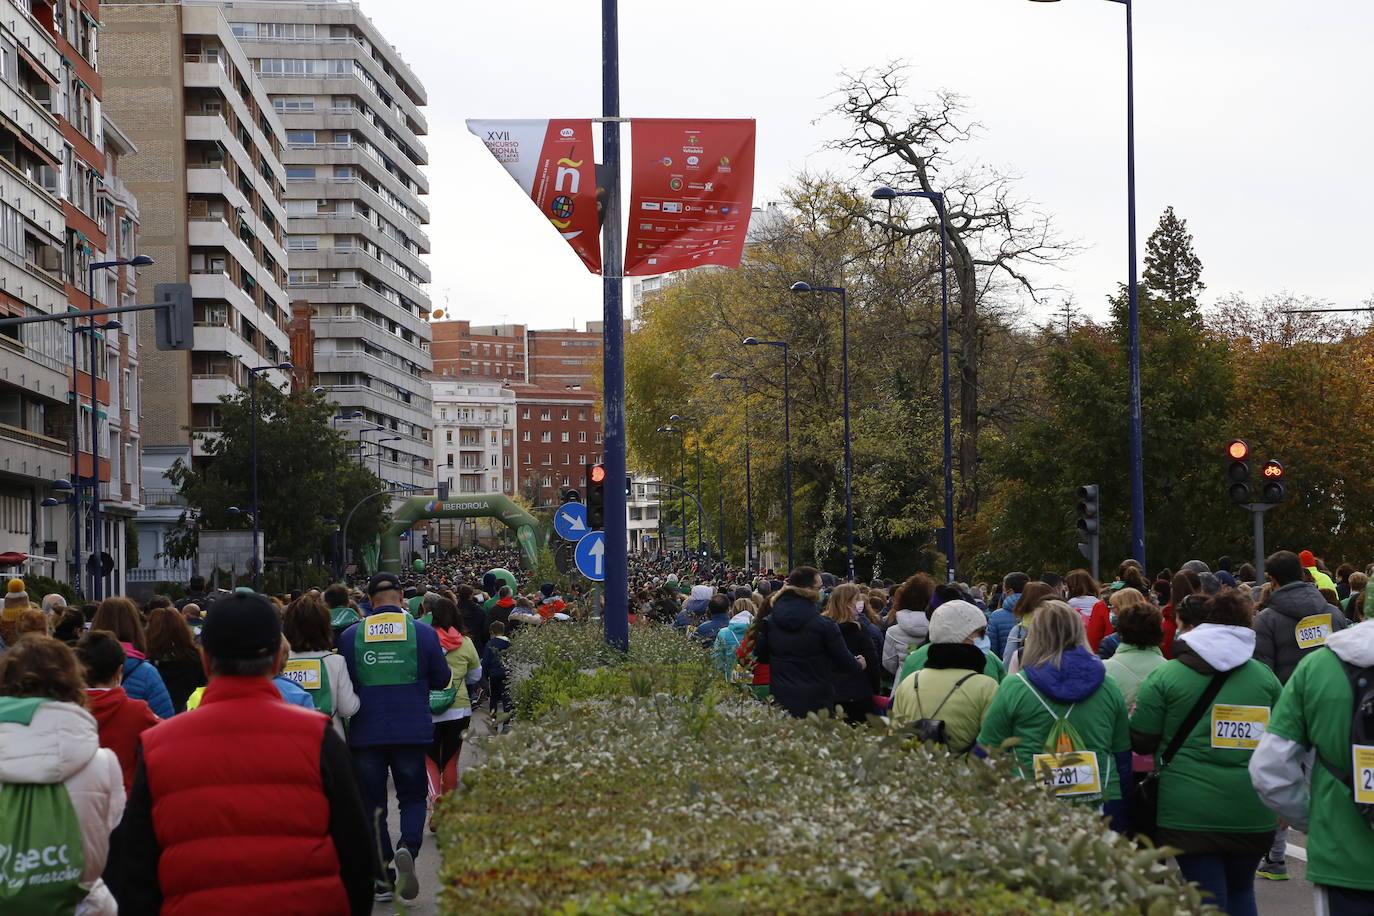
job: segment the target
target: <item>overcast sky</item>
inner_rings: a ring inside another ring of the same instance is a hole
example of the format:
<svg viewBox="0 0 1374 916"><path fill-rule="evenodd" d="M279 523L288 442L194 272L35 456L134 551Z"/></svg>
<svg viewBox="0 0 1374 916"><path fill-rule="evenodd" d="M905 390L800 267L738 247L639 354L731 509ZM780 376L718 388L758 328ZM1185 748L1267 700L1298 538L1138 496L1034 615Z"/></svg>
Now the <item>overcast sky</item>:
<svg viewBox="0 0 1374 916"><path fill-rule="evenodd" d="M698 0L690 4L621 0L622 112L625 116L754 117L758 122L755 204L765 202L801 170L830 171L850 180L854 164L823 147L846 127L824 116L841 72L903 58L911 63L910 91L952 90L963 94L985 131L967 155L1019 172L1021 192L1053 216L1060 233L1084 250L1038 279L1064 288L1081 309L1098 316L1126 269L1124 5L1106 0L1033 3L1026 0L792 0ZM1238 292L1255 298L1285 290L1356 306L1374 292L1367 252L1374 188L1366 172L1372 157L1368 36L1374 35L1374 5L1360 0L1144 0L1135 4L1137 169L1141 250L1163 207L1171 204L1187 220L1203 262L1208 300ZM454 317L556 328L601 317L601 286L462 122L469 117L576 117L600 115L600 2L582 0L477 3L471 0L362 0L362 5L428 86L432 299Z"/></svg>

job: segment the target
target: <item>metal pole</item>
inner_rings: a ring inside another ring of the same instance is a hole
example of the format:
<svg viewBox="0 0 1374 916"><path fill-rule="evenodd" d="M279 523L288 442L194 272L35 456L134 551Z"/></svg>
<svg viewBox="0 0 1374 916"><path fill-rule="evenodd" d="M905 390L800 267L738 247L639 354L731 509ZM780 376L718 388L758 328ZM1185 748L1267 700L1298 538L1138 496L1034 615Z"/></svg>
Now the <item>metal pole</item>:
<svg viewBox="0 0 1374 916"><path fill-rule="evenodd" d="M941 193L933 198L940 222L942 369L943 425L945 528L945 545L947 572L947 582L954 582L956 573L954 511L952 424L949 325L949 310L947 276L947 235L944 199Z"/></svg>
<svg viewBox="0 0 1374 916"><path fill-rule="evenodd" d="M725 556L724 533L724 493L725 483L723 466L718 460L716 464L718 483L718 516L717 525L718 531L717 550L723 560Z"/></svg>
<svg viewBox="0 0 1374 916"><path fill-rule="evenodd" d="M852 459L850 425L850 395L847 332L847 294L844 288L840 288L842 307L842 363L843 381L844 461L847 541L847 581L855 582L852 489Z"/></svg>
<svg viewBox="0 0 1374 916"><path fill-rule="evenodd" d="M254 591L260 591L261 578L260 574L259 545L260 536L259 519L258 457L257 442L258 413L256 393L256 371L249 369L249 380L251 411L251 480L252 492L251 496L252 512L252 560Z"/></svg>
<svg viewBox="0 0 1374 916"><path fill-rule="evenodd" d="M701 460L700 437L700 427L698 423L695 445L696 473L696 490L697 512L698 555L704 554L703 527L703 514L701 504Z"/></svg>
<svg viewBox="0 0 1374 916"><path fill-rule="evenodd" d="M684 555L688 553L688 534L687 530L688 516L685 488L686 484L685 467L685 430L680 433L680 460L679 464L680 478L680 486L684 488L680 500L680 520L682 528L681 544Z"/></svg>
<svg viewBox="0 0 1374 916"><path fill-rule="evenodd" d="M72 346L72 383L71 387L72 407L72 462L71 489L73 550L73 582L78 597L85 597L82 582L80 501L81 479L79 464L80 447L79 438L79 366L78 362L79 344L79 327L73 326L70 330Z"/></svg>
<svg viewBox="0 0 1374 916"><path fill-rule="evenodd" d="M1128 292L1128 342L1130 405L1130 449L1132 497L1132 556L1145 568L1145 508L1143 474L1140 339L1137 265L1134 118L1133 46L1132 0L1123 0L1126 10L1127 106L1127 148L1129 281Z"/></svg>
<svg viewBox="0 0 1374 916"><path fill-rule="evenodd" d="M746 573L752 575L753 567L752 555L753 542L752 488L751 465L751 453L750 444L751 436L748 403L746 398L744 409L745 431L746 498L746 524L745 563Z"/></svg>
<svg viewBox="0 0 1374 916"><path fill-rule="evenodd" d="M89 341L91 392L92 499L90 515L92 530L92 558L96 565L92 575L92 600L99 602L103 597L103 569L101 555L101 500L102 496L99 463L100 450L99 439L97 374L98 370L98 339L93 318L88 331Z"/></svg>
<svg viewBox="0 0 1374 916"><path fill-rule="evenodd" d="M626 465L623 316L622 299L623 291L621 237L620 168L620 112L617 0L602 0L603 24L602 47L603 82L603 115L610 120L603 123L603 155L608 179L604 203L603 244L603 398L605 414L603 462L610 482L624 481ZM626 502L623 489L619 484L605 488L605 585L606 603L603 622L606 643L623 649L628 648L628 572Z"/></svg>
<svg viewBox="0 0 1374 916"><path fill-rule="evenodd" d="M1265 559L1264 538L1264 512L1269 508L1269 504L1259 504L1246 507L1251 511L1253 519L1253 527L1255 547L1255 556L1256 584L1262 584L1265 576L1264 563Z"/></svg>
<svg viewBox="0 0 1374 916"><path fill-rule="evenodd" d="M782 342L784 369L784 424L785 458L784 466L787 518L786 523L787 545L787 564L789 573L794 568L794 520L793 501L794 497L790 443L790 349L788 343Z"/></svg>

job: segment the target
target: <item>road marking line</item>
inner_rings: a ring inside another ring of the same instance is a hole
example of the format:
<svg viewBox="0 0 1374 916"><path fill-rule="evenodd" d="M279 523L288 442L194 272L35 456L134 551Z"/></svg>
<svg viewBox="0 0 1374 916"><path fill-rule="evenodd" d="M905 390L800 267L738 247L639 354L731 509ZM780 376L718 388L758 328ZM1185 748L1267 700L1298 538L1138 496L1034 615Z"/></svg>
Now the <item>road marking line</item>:
<svg viewBox="0 0 1374 916"><path fill-rule="evenodd" d="M1308 861L1305 847L1299 846L1290 843L1286 845L1286 855L1304 862Z"/></svg>

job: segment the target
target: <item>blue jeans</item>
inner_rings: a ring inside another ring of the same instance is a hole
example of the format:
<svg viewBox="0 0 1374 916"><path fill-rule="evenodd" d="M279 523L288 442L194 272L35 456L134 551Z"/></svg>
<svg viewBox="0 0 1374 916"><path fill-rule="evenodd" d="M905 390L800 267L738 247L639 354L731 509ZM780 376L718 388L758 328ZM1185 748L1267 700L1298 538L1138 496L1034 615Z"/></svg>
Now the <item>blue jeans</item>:
<svg viewBox="0 0 1374 916"><path fill-rule="evenodd" d="M1212 903L1229 916L1258 916L1254 887L1255 872L1260 857L1251 855L1209 855L1183 854L1176 857L1184 880L1197 883L1203 893L1204 903Z"/></svg>
<svg viewBox="0 0 1374 916"><path fill-rule="evenodd" d="M1328 912L1333 916L1371 916L1374 912L1374 891L1361 890L1318 885L1318 892L1324 896Z"/></svg>
<svg viewBox="0 0 1374 916"><path fill-rule="evenodd" d="M417 856L421 847L426 814L427 780L425 762L427 745L394 745L370 747L353 747L352 752L359 774L364 801L373 824L383 866L389 865L394 855L387 820L388 812L387 777L389 772L394 782L399 812L400 830L399 844Z"/></svg>

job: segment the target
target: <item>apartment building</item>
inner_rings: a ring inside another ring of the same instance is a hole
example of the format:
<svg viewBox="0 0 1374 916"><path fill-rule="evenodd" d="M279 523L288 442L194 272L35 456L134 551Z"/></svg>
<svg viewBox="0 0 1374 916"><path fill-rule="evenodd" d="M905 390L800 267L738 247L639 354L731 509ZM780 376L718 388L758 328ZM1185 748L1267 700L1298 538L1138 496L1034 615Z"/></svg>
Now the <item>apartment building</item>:
<svg viewBox="0 0 1374 916"><path fill-rule="evenodd" d="M222 3L231 26L285 126L284 154L290 271L288 287L293 297L310 302L315 357L314 383L325 388L343 416L362 415L344 426L354 435L381 425L388 430L378 475L393 484L433 485L433 410L427 375L431 371L427 253L428 182L422 170L429 156L420 138L427 134L425 90L416 75L353 1L266 0Z"/></svg>
<svg viewBox="0 0 1374 916"><path fill-rule="evenodd" d="M524 383L527 377L526 346L527 327L523 325L474 326L466 320L434 321L430 326L432 335L433 378L495 378L513 384Z"/></svg>
<svg viewBox="0 0 1374 916"><path fill-rule="evenodd" d="M137 287L132 271L91 270L92 263L131 257L138 250L138 203L116 176L118 161L135 150L102 112L98 44L101 8L97 0L3 0L0 14L0 317L61 313L130 302ZM99 546L115 560L115 573L104 585L118 589L125 564L124 518L139 508L138 346L129 332L134 320L121 327L103 322L100 332L73 334L68 323L42 322L0 332L0 551L28 554L23 570L74 581L72 532L80 531L83 557L95 546L90 507L94 498L105 508ZM78 483L76 500L50 487L58 479ZM82 594L91 594L94 583L85 575ZM60 505L42 506L49 496L61 497Z"/></svg>
<svg viewBox="0 0 1374 916"><path fill-rule="evenodd" d="M435 411L435 463L438 480L447 485L449 494L492 493L515 494L516 392L494 379L485 382L440 380L433 383Z"/></svg>

